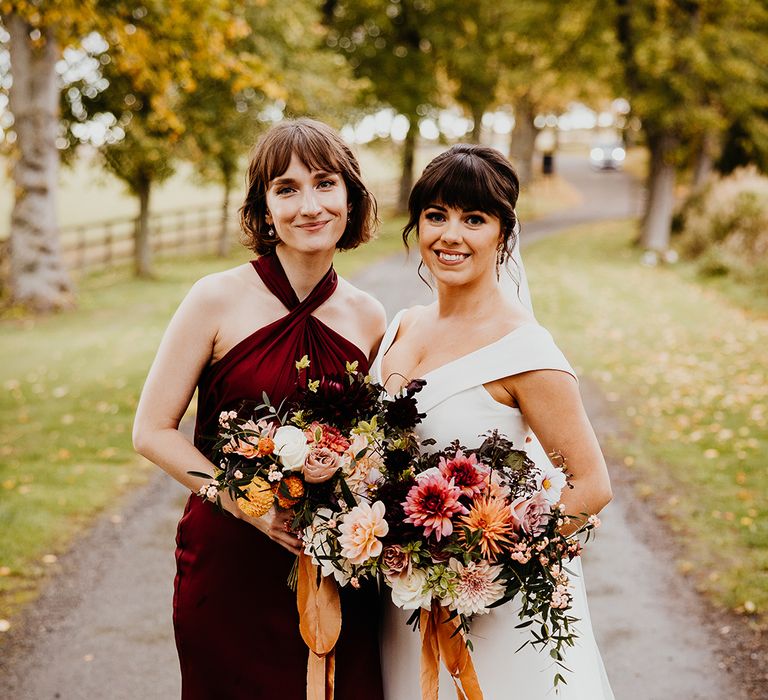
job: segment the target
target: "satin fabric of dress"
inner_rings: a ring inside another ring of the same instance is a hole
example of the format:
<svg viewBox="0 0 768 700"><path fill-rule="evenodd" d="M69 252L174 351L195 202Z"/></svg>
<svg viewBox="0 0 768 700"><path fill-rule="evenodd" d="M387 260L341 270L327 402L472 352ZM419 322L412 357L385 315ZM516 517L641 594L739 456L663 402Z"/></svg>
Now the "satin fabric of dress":
<svg viewBox="0 0 768 700"><path fill-rule="evenodd" d="M217 510L215 506L193 495L189 499L177 532L174 626L181 667L183 700L303 700L306 696L307 648L300 635L295 593L286 584L295 557L252 526ZM285 316L251 334L203 372L199 382L195 445L209 456L218 428L218 416L222 410L237 410L243 401L260 402L265 391L274 405L295 395L299 387L295 362L306 354L310 359L307 379L344 373L346 361L357 361L364 372L369 366L361 350L310 314L336 290L338 279L332 267L306 299L299 301L274 253L253 261L254 271L289 310ZM342 590L342 630L336 649L336 700L382 699L377 626L378 600L374 587L361 590Z"/></svg>

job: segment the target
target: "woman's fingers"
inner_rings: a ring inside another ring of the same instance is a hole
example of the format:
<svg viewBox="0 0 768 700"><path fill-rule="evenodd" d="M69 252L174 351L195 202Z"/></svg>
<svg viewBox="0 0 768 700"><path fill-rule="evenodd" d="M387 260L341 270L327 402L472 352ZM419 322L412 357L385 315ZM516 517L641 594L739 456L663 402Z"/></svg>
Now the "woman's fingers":
<svg viewBox="0 0 768 700"><path fill-rule="evenodd" d="M291 511L271 511L260 518L252 518L245 515L241 518L260 530L271 539L293 553L298 555L302 549L300 538L291 531L290 528L294 517Z"/></svg>

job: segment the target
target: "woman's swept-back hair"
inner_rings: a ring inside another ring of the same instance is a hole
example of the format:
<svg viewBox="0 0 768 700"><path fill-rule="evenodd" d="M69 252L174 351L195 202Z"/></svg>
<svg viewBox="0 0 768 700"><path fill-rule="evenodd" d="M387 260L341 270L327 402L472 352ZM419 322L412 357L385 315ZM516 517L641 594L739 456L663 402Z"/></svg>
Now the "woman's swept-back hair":
<svg viewBox="0 0 768 700"><path fill-rule="evenodd" d="M244 244L259 255L271 252L280 242L276 235L271 235L266 219L268 213L266 197L271 181L287 171L293 154L309 169L341 174L346 186L350 211L345 231L336 247L341 250L352 249L369 240L373 235L377 221L377 209L375 199L363 183L358 162L351 150L330 126L307 117L279 123L270 129L258 142L252 151L246 179L246 199L239 211Z"/></svg>
<svg viewBox="0 0 768 700"><path fill-rule="evenodd" d="M467 144L457 144L433 159L426 167L410 193L409 202L409 220L403 230L403 239L407 247L410 233L415 231L418 236L418 221L423 210L434 204L466 211L481 211L497 217L501 224L501 236L499 249L505 257L511 253L517 237L517 220L515 209L520 189L518 176L510 162L496 149L483 146Z"/></svg>

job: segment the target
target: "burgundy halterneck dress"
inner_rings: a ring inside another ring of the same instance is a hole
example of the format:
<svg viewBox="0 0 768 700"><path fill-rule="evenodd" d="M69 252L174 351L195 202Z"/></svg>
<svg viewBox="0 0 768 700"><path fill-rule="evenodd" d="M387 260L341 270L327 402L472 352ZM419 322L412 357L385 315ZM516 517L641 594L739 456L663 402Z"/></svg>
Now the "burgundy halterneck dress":
<svg viewBox="0 0 768 700"><path fill-rule="evenodd" d="M285 583L295 557L252 526L217 510L213 505L192 494L178 527L174 605L174 626L181 668L183 700L305 700L308 649L300 636L296 596ZM294 395L298 387L295 361L307 354L311 363L307 372L309 380L345 372L345 362L358 360L360 369L367 370L368 362L361 350L310 314L336 290L338 279L332 267L305 300L299 302L275 253L252 262L265 285L288 309L287 315L256 331L230 350L221 360L203 370L199 383L195 444L204 454L211 455L211 438L217 434L219 412L238 408L242 401L260 401L264 391L275 405ZM336 700L383 699L378 644L378 604L374 588L356 591L347 587L341 591L342 629L336 648Z"/></svg>

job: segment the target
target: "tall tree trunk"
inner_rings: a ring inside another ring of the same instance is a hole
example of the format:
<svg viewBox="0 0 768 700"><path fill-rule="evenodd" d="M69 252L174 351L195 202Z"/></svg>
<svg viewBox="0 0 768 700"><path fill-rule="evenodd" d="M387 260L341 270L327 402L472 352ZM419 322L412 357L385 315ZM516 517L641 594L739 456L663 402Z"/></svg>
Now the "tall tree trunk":
<svg viewBox="0 0 768 700"><path fill-rule="evenodd" d="M519 99L515 104L515 125L511 135L510 148L510 159L516 170L522 187L529 185L533 179L533 164L535 141L538 131L534 124L535 112L534 106L529 98L526 96Z"/></svg>
<svg viewBox="0 0 768 700"><path fill-rule="evenodd" d="M14 114L17 152L13 170L15 198L10 225L10 283L12 300L37 311L50 311L73 306L74 300L71 281L62 261L56 208L56 192L58 184L59 155L55 142L59 121L59 95L58 78L55 67L60 54L57 43L50 30L42 30L44 45L39 48L33 46L29 36L31 27L17 15L10 15L4 20L10 35L9 47L13 82L10 92L10 110Z"/></svg>
<svg viewBox="0 0 768 700"><path fill-rule="evenodd" d="M231 239L229 222L230 212L230 201L231 197L233 173L222 166L222 172L224 184L224 199L222 209L222 215L217 250L219 257L227 257L231 250Z"/></svg>
<svg viewBox="0 0 768 700"><path fill-rule="evenodd" d="M408 209L408 200L413 184L413 173L415 154L416 136L418 129L418 117L412 114L409 119L409 129L407 133L403 144L402 163L402 168L398 201L397 206L398 213L405 213Z"/></svg>
<svg viewBox="0 0 768 700"><path fill-rule="evenodd" d="M674 192L676 177L676 168L672 158L673 152L677 144L675 138L663 132L658 134L647 134L651 158L649 173L647 198L641 233L640 244L644 249L662 252L668 250L674 204Z"/></svg>
<svg viewBox="0 0 768 700"><path fill-rule="evenodd" d="M474 144L480 144L481 140L482 124L482 118L485 112L484 106L477 105L473 105L472 110L473 128L470 137L470 142Z"/></svg>
<svg viewBox="0 0 768 700"><path fill-rule="evenodd" d="M714 162L718 146L716 134L710 131L704 133L698 148L693 170L692 189L693 193L698 193L703 189L713 172L714 168Z"/></svg>
<svg viewBox="0 0 768 700"><path fill-rule="evenodd" d="M134 246L134 266L136 276L143 278L152 278L152 256L149 221L149 211L151 187L151 179L145 175L140 175L138 180L135 184L135 190L139 198L140 207L139 216L136 223Z"/></svg>

